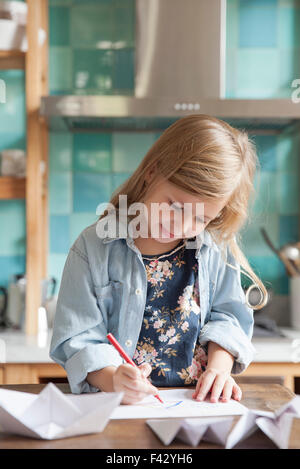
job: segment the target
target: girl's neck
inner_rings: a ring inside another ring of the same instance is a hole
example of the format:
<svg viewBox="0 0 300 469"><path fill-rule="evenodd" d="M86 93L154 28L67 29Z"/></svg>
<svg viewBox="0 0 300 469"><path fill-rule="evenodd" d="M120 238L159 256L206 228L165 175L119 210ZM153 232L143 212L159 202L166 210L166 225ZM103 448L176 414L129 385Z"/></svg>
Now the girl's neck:
<svg viewBox="0 0 300 469"><path fill-rule="evenodd" d="M142 255L157 255L164 254L164 253L176 248L182 241L182 239L176 239L170 242L162 243L152 238L147 238L137 237L134 242L136 246L140 251Z"/></svg>

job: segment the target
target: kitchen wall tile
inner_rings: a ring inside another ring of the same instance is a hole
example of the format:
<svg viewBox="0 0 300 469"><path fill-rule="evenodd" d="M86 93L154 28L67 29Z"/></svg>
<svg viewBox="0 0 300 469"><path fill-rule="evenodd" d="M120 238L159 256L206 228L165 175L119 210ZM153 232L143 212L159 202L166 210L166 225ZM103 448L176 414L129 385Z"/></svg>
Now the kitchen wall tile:
<svg viewBox="0 0 300 469"><path fill-rule="evenodd" d="M135 58L135 51L132 47L132 49L122 49L114 51L114 62L113 81L113 85L114 91L117 95L119 93L132 95L134 90L134 74L135 66L134 62Z"/></svg>
<svg viewBox="0 0 300 469"><path fill-rule="evenodd" d="M286 274L285 269L280 259L274 254L274 257L252 256L249 259L250 264L253 269L256 273L261 279L266 287L272 288L273 291L280 295L284 295L288 294L289 286L289 278Z"/></svg>
<svg viewBox="0 0 300 469"><path fill-rule="evenodd" d="M102 172L109 172L111 169L111 134L101 133L79 133L74 135L74 152L73 169L77 171Z"/></svg>
<svg viewBox="0 0 300 469"><path fill-rule="evenodd" d="M300 17L299 2L291 1L293 2L283 3L279 3L280 8L278 8L278 44L280 48L284 48L299 47L300 45L300 29L299 31Z"/></svg>
<svg viewBox="0 0 300 469"><path fill-rule="evenodd" d="M282 246L287 243L300 241L299 240L299 217L296 215L280 215L279 220L279 246Z"/></svg>
<svg viewBox="0 0 300 469"><path fill-rule="evenodd" d="M55 253L53 253L49 251L48 254L48 275L55 278L57 280L56 291L56 295L58 294L61 282L62 275L68 253L61 254Z"/></svg>
<svg viewBox="0 0 300 469"><path fill-rule="evenodd" d="M4 81L6 92L6 102L0 104L0 120L1 124L0 129L0 141L1 149L3 149L2 134L6 141L11 143L14 139L18 139L26 133L26 121L27 123L25 108L25 97L24 93L25 83L25 79L24 72L20 70L0 70L0 79ZM6 134L10 136L9 138Z"/></svg>
<svg viewBox="0 0 300 469"><path fill-rule="evenodd" d="M112 94L113 84L114 50L86 50L74 49L74 61L73 80L72 85L77 94Z"/></svg>
<svg viewBox="0 0 300 469"><path fill-rule="evenodd" d="M71 20L71 43L73 48L98 48L109 47L112 45L114 37L114 13L113 2L106 2L100 1L96 3L84 2L78 4L74 4L70 10Z"/></svg>
<svg viewBox="0 0 300 469"><path fill-rule="evenodd" d="M26 251L26 231L25 208L25 204L24 200L0 200L0 207L1 232L0 239L0 256L18 255L25 255Z"/></svg>
<svg viewBox="0 0 300 469"><path fill-rule="evenodd" d="M10 255L8 256L0 256L0 285L6 287L7 287L13 275L18 274L24 274L26 269L25 259L25 255Z"/></svg>
<svg viewBox="0 0 300 469"><path fill-rule="evenodd" d="M63 171L65 172L52 171L49 175L49 210L50 214L55 215L66 215L72 212L72 172Z"/></svg>
<svg viewBox="0 0 300 469"><path fill-rule="evenodd" d="M277 43L277 14L278 10L277 5L277 0L240 0L239 7L239 47L276 47Z"/></svg>
<svg viewBox="0 0 300 469"><path fill-rule="evenodd" d="M112 141L113 143L113 171L122 172L135 171L147 152L155 141L154 134L150 133L141 133L121 132L114 132Z"/></svg>
<svg viewBox="0 0 300 469"><path fill-rule="evenodd" d="M134 47L135 43L135 0L113 0L114 10L114 27L113 34L115 46L124 47Z"/></svg>
<svg viewBox="0 0 300 469"><path fill-rule="evenodd" d="M254 184L256 193L255 194L255 199L253 207L253 213L255 214L278 213L279 208L278 195L278 175L270 171L261 171L256 174Z"/></svg>
<svg viewBox="0 0 300 469"><path fill-rule="evenodd" d="M49 6L49 37L51 46L70 46L70 23L69 18L70 12L70 8L66 7Z"/></svg>
<svg viewBox="0 0 300 469"><path fill-rule="evenodd" d="M276 212L275 214L264 212L266 213L254 215L250 213L250 218L241 231L241 246L243 247L243 251L247 257L256 256L261 256L265 258L274 256L274 254L265 242L260 229L264 228L275 245L277 244L279 236L279 218Z"/></svg>
<svg viewBox="0 0 300 469"><path fill-rule="evenodd" d="M277 169L276 151L277 147L277 136L273 135L256 135L254 139L253 139L255 143L261 169L261 170L266 171L270 171L275 172Z"/></svg>
<svg viewBox="0 0 300 469"><path fill-rule="evenodd" d="M69 47L63 47L51 46L49 49L49 88L50 94L72 94L72 70L73 66L72 59L72 49Z"/></svg>
<svg viewBox="0 0 300 469"><path fill-rule="evenodd" d="M299 47L295 48L285 49L280 49L279 52L280 69L279 72L279 83L278 96L287 98L291 99L293 90L292 84L293 80L300 77L300 64L298 59L300 52L300 48Z"/></svg>
<svg viewBox="0 0 300 469"><path fill-rule="evenodd" d="M113 173L112 176L112 191L114 191L130 177L132 173Z"/></svg>
<svg viewBox="0 0 300 469"><path fill-rule="evenodd" d="M77 171L73 173L73 212L83 212L96 213L96 209L99 203L108 202L111 196L112 189L111 180L111 175L107 174L82 172Z"/></svg>
<svg viewBox="0 0 300 469"><path fill-rule="evenodd" d="M95 212L88 213L90 212L80 212L76 213L72 213L70 216L70 246L72 245L83 230L98 220L98 214L97 216Z"/></svg>
<svg viewBox="0 0 300 469"><path fill-rule="evenodd" d="M269 98L278 96L279 82L279 72L280 68L279 59L279 54L277 50L271 48L267 49L245 48L243 49L239 49L237 53L237 76L236 80L237 86L235 97L240 98Z"/></svg>
<svg viewBox="0 0 300 469"><path fill-rule="evenodd" d="M279 171L288 172L294 172L298 174L299 166L299 155L300 141L300 137L298 133L288 134L282 133L277 137L276 156L277 162L277 166Z"/></svg>
<svg viewBox="0 0 300 469"><path fill-rule="evenodd" d="M58 253L62 254L68 252L70 245L70 224L68 215L50 215L50 251L54 253Z"/></svg>
<svg viewBox="0 0 300 469"><path fill-rule="evenodd" d="M70 133L59 133L49 132L49 167L50 171L70 171L72 168L72 149L73 135Z"/></svg>
<svg viewBox="0 0 300 469"><path fill-rule="evenodd" d="M299 208L299 175L291 172L284 173L280 173L278 180L279 202L279 210L280 214L289 215L294 215L298 214Z"/></svg>

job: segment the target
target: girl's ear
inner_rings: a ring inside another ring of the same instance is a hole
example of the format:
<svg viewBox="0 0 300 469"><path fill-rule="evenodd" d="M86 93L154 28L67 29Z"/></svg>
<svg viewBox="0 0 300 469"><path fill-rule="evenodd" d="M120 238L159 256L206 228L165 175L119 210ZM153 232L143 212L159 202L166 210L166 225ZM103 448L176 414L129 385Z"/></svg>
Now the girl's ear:
<svg viewBox="0 0 300 469"><path fill-rule="evenodd" d="M156 172L156 164L155 164L150 168L149 168L147 172L145 174L145 182L147 186L151 181L152 181L155 176Z"/></svg>

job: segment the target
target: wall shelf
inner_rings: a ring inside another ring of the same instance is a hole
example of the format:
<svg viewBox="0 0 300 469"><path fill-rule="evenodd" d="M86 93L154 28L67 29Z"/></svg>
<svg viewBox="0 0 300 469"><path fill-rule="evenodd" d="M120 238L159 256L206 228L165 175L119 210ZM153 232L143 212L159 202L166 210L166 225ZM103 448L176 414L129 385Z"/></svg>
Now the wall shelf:
<svg viewBox="0 0 300 469"><path fill-rule="evenodd" d="M26 191L26 178L7 177L3 176L0 179L0 200L19 199L24 199Z"/></svg>
<svg viewBox="0 0 300 469"><path fill-rule="evenodd" d="M20 69L25 70L25 65L26 53L22 51L16 50L0 50L0 69Z"/></svg>
<svg viewBox="0 0 300 469"><path fill-rule="evenodd" d="M26 208L26 300L25 331L27 335L37 335L38 329L38 310L41 305L41 282L47 275L48 233L48 127L44 118L40 116L41 96L49 94L48 83L48 53L49 9L48 0L26 0L28 10L27 15L26 33L28 48L26 52L18 50L0 50L0 70L19 69L24 70L25 84L26 118L26 178L0 177L0 199L4 200L15 199L24 199ZM46 38L42 46L38 43L39 29L45 30Z"/></svg>

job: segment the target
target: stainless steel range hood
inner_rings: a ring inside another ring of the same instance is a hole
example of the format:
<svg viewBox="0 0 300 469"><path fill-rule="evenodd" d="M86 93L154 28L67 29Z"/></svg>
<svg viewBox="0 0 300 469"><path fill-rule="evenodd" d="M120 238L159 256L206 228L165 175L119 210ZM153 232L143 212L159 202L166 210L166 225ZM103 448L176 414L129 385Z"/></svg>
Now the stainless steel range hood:
<svg viewBox="0 0 300 469"><path fill-rule="evenodd" d="M40 111L48 120L52 128L57 130L68 129L72 131L89 130L162 130L180 117L194 113L205 113L221 118L249 130L280 131L300 120L300 107L289 99L225 99L225 88L226 64L225 58L226 32L226 0L189 0L185 2L181 0L136 0L136 13L135 87L131 95L85 95L51 96L43 97Z"/></svg>

